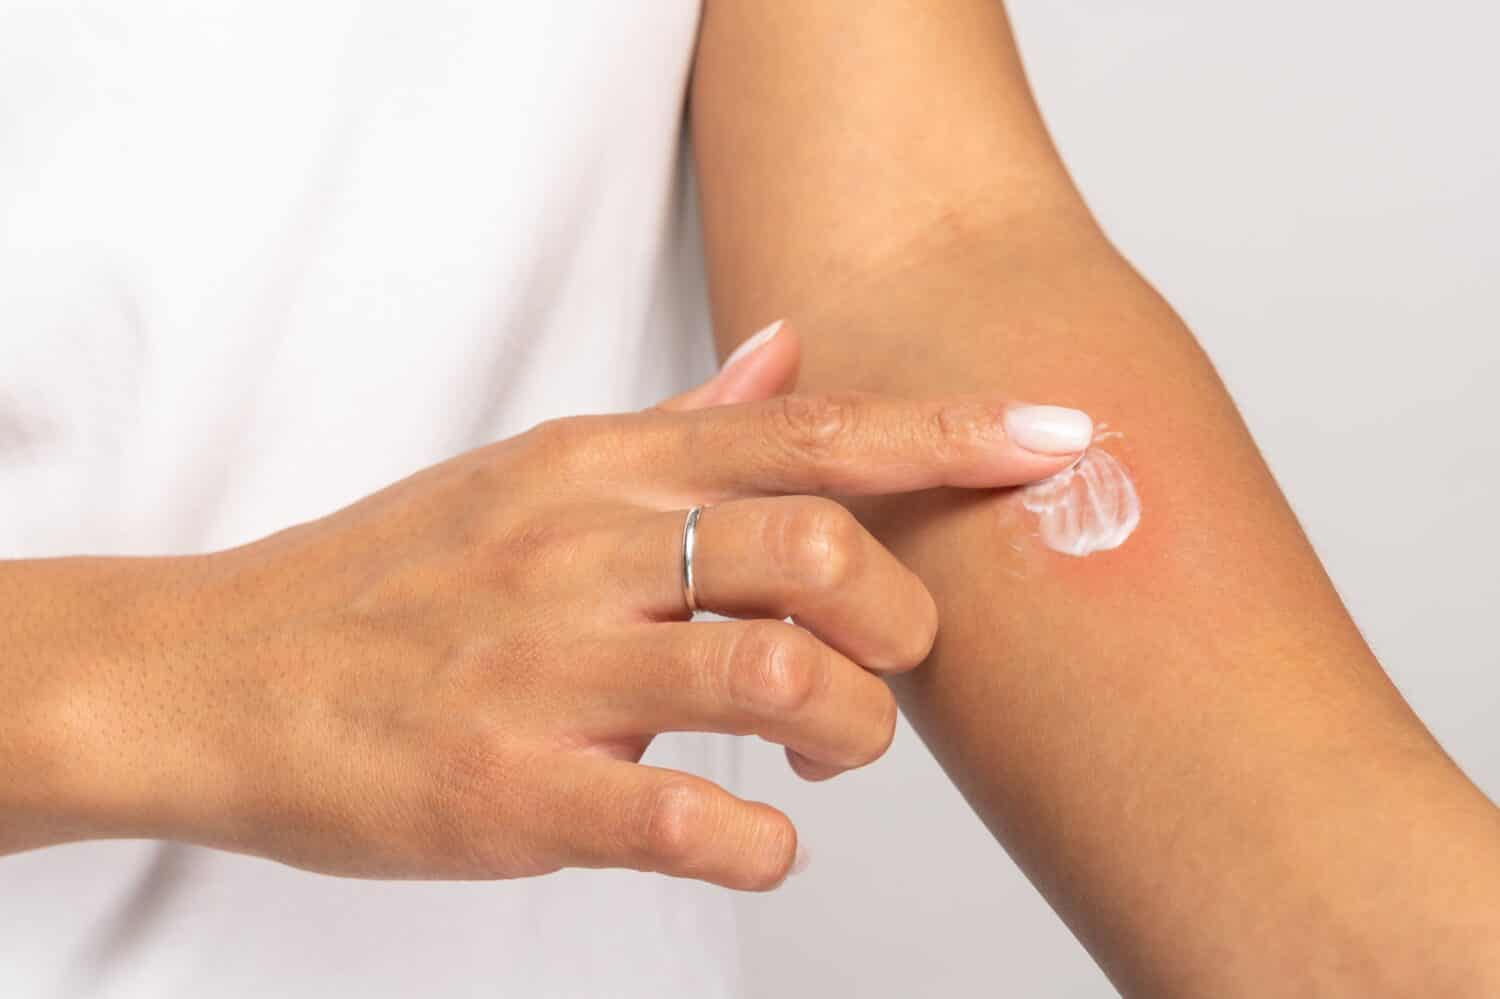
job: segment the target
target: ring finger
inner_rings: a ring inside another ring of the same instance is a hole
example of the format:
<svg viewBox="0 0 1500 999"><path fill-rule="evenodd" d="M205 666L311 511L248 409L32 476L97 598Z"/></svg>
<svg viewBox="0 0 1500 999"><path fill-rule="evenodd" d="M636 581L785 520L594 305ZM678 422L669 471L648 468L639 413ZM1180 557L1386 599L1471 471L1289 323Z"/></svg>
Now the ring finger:
<svg viewBox="0 0 1500 999"><path fill-rule="evenodd" d="M918 666L930 650L938 624L935 604L921 580L871 535L842 505L821 497L783 496L732 501L704 509L697 520L693 553L695 598L700 608L736 618L791 618L836 650L873 672L894 672ZM682 583L683 511L654 514L630 543L618 549L631 562L613 577L629 582L643 612L658 619L681 619L687 615Z"/></svg>

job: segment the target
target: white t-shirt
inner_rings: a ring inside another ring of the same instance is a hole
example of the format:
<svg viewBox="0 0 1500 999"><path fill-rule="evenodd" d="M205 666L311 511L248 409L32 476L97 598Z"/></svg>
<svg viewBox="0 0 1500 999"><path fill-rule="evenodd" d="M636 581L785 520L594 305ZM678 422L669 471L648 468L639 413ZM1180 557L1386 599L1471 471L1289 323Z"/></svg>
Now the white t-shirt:
<svg viewBox="0 0 1500 999"><path fill-rule="evenodd" d="M478 0L0 0L0 557L212 551L327 513L413 471L556 414L640 407L706 376L712 365L697 243L682 184L682 106L699 14L695 1L495 3ZM501 883L388 883L327 878L253 858L147 841L76 844L0 859L0 996L715 996L736 994L737 959L731 895L705 885L627 872L579 872ZM734 782L733 740L675 736L652 747L650 761Z"/></svg>

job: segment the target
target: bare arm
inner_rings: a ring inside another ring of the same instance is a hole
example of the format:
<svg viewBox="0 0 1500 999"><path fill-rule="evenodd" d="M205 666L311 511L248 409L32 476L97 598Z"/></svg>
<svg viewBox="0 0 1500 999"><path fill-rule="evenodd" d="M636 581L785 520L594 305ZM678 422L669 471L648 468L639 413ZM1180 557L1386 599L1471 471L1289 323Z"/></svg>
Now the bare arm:
<svg viewBox="0 0 1500 999"><path fill-rule="evenodd" d="M984 396L945 400L864 399L852 453L800 451L781 391L797 369L796 332L770 333L700 386L643 412L557 419L426 468L343 509L231 549L185 557L0 560L0 855L92 838L161 837L249 853L337 875L509 879L574 867L633 867L745 889L774 888L793 865L797 835L787 815L688 774L638 763L659 731L752 732L785 745L803 774L826 776L876 759L889 743L898 713L891 690L874 674L911 669L928 654L937 611L922 582L833 500L805 490L985 488L1043 479L1068 466L1087 443L1087 419L1066 450L1001 431L990 413L1024 429L1027 409ZM967 441L933 438L933 413L966 414ZM730 624L688 621L694 605L746 619ZM691 589L675 570L685 559L689 522L695 542ZM705 518L688 520L685 507L712 504Z"/></svg>
<svg viewBox="0 0 1500 999"><path fill-rule="evenodd" d="M1140 527L1120 548L1077 558L1047 549L1014 491L982 495L937 492L858 504L866 523L925 578L940 607L939 640L926 666L896 683L905 710L973 805L1123 990L1148 994L1262 994L1269 980L1288 990L1483 994L1500 984L1500 819L1400 700L1348 617L1210 366L1181 322L1101 235L1053 150L1031 101L1000 5L983 0L809 4L710 0L691 97L715 315L725 349L762 322L789 314L806 336L803 387L867 389L917 395L980 389L1080 406L1124 435L1102 445L1128 468L1144 505Z"/></svg>

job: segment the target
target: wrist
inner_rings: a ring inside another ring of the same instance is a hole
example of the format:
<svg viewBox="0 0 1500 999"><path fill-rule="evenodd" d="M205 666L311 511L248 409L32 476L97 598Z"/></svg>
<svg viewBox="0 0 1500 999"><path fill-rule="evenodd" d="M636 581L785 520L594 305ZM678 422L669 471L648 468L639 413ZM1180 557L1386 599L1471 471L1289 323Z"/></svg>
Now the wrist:
<svg viewBox="0 0 1500 999"><path fill-rule="evenodd" d="M0 788L0 853L86 838L92 835L86 787L93 746L98 740L92 721L94 710L89 692L99 675L94 650L102 644L98 633L107 603L95 583L101 559L61 558L0 563L0 604L9 609L0 622L0 645L5 649L0 664Z"/></svg>
<svg viewBox="0 0 1500 999"><path fill-rule="evenodd" d="M180 631L181 569L192 560L169 558L60 558L0 564L0 602L12 609L0 626L5 653L0 662L0 815L0 854L82 839L177 835L176 810L162 802L180 802L192 782L173 781L161 763L180 755L192 736L191 695L168 661Z"/></svg>

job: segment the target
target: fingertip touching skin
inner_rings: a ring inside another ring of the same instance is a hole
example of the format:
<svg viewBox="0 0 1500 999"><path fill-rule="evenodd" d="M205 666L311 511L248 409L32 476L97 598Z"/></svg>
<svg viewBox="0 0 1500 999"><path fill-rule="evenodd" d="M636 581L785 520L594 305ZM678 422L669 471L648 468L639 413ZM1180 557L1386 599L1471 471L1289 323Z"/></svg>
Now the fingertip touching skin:
<svg viewBox="0 0 1500 999"><path fill-rule="evenodd" d="M932 400L909 399L856 391L797 393L690 413L653 411L632 415L620 448L597 470L625 484L636 468L676 457L685 459L689 474L662 485L676 490L652 493L653 501L675 506L724 501L737 496L789 493L849 496L912 491L937 487L996 488L1036 481L1066 468L1088 444L1088 417L1084 414L1054 427L1042 442L1006 431L1018 416L1040 407L1018 404L998 394L977 394ZM1073 433L1071 450L1063 449L1058 437Z"/></svg>
<svg viewBox="0 0 1500 999"><path fill-rule="evenodd" d="M1141 519L1141 502L1135 485L1126 465L1103 447L1105 440L1122 436L1119 432L1102 430L1095 433L1092 444L1067 468L1046 479L1025 486L1019 491L1018 500L1025 510L1035 515L1036 535L1047 548L1065 555L1081 557L1118 548L1133 534Z"/></svg>

